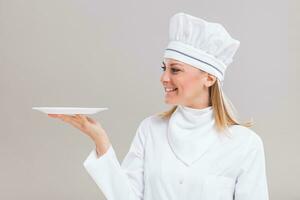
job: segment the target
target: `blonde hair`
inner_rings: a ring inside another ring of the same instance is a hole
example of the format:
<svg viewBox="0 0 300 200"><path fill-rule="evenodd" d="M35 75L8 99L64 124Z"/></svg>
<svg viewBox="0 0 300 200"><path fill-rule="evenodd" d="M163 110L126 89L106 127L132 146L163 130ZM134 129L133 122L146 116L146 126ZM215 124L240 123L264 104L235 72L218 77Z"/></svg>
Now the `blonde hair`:
<svg viewBox="0 0 300 200"><path fill-rule="evenodd" d="M237 119L235 114L236 110L231 102L225 95L220 86L220 83L218 79L217 79L214 84L210 87L209 88L209 103L211 107L212 105L217 130L220 132L224 131L227 128L232 125L241 125L247 127L251 127L253 124L253 120L249 121L245 123L240 123ZM177 106L173 106L170 110L157 114L159 116L165 119L170 117L174 112L177 108Z"/></svg>

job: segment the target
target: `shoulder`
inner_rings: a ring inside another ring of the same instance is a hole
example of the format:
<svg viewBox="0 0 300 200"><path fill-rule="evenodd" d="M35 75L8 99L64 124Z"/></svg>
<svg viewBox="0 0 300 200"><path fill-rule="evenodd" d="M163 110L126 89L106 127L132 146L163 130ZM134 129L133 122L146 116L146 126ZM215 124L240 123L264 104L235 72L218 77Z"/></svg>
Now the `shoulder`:
<svg viewBox="0 0 300 200"><path fill-rule="evenodd" d="M161 118L161 117L156 114L152 114L152 115L146 117L141 120L139 124L138 129L149 129L151 127L156 126L165 122L165 120Z"/></svg>
<svg viewBox="0 0 300 200"><path fill-rule="evenodd" d="M142 143L144 143L148 140L147 139L151 133L156 128L161 126L160 124L164 123L165 120L155 114L148 116L139 121L140 122L136 131L136 135L135 137L139 139Z"/></svg>
<svg viewBox="0 0 300 200"><path fill-rule="evenodd" d="M157 114L153 114L151 115L146 117L141 120L139 124L138 129L139 132L143 132L144 135L150 134L150 132L159 132L159 130L167 125L167 123L168 119L164 119Z"/></svg>
<svg viewBox="0 0 300 200"><path fill-rule="evenodd" d="M153 114L149 116L148 116L141 120L140 125L142 127L148 127L148 128L152 126L158 126L163 124L167 124L166 123L168 119L164 119L157 114Z"/></svg>
<svg viewBox="0 0 300 200"><path fill-rule="evenodd" d="M229 127L229 133L232 137L232 138L238 142L243 144L250 149L256 149L263 148L263 142L261 136L260 136L253 130L247 127L240 125L233 125Z"/></svg>

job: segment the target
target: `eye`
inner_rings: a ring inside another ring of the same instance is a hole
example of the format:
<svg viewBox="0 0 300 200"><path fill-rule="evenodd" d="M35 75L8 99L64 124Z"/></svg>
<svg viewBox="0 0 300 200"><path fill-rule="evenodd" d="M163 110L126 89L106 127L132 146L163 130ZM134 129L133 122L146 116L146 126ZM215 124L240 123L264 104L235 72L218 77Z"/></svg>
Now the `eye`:
<svg viewBox="0 0 300 200"><path fill-rule="evenodd" d="M181 71L175 68L171 68L171 71L174 73L178 73L176 72Z"/></svg>
<svg viewBox="0 0 300 200"><path fill-rule="evenodd" d="M172 67L171 70L172 73L175 74L179 71L180 71L180 70ZM161 66L161 69L164 71L166 71L166 66Z"/></svg>

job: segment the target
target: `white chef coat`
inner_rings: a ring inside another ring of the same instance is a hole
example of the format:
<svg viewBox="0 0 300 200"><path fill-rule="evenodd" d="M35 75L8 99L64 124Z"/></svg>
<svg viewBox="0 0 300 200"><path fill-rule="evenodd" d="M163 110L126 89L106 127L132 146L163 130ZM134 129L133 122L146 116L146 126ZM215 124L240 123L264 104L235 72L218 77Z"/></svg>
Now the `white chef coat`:
<svg viewBox="0 0 300 200"><path fill-rule="evenodd" d="M179 105L170 119L163 119L155 114L142 120L137 130L129 151L120 166L112 145L105 154L98 158L94 148L82 164L108 200L233 200L268 200L268 189L265 168L264 148L261 138L251 129L238 125L231 126L227 132L219 133L215 132L215 124L212 107L201 109L196 109Z"/></svg>

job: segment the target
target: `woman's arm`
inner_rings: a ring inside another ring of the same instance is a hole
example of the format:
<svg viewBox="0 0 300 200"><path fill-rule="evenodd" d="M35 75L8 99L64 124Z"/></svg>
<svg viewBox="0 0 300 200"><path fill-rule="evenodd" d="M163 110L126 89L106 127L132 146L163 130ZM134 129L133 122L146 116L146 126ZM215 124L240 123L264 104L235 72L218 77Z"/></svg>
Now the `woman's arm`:
<svg viewBox="0 0 300 200"><path fill-rule="evenodd" d="M68 115L55 115L51 114L50 117L59 118L77 128L90 137L94 142L96 146L91 152L83 164L85 168L95 182L108 200L142 200L143 196L144 182L143 178L144 168L144 150L146 129L145 128L145 119L139 126L129 151L124 159L122 166L120 165L113 148L105 131L100 124L100 123L88 117L81 115L70 116Z"/></svg>
<svg viewBox="0 0 300 200"><path fill-rule="evenodd" d="M146 129L144 128L145 122L142 122L137 131L130 148L121 165L120 165L115 153L114 149L111 145L108 149L103 155L97 158L95 149L92 151L84 162L84 166L87 171L108 200L143 200L144 182L144 149L146 133Z"/></svg>
<svg viewBox="0 0 300 200"><path fill-rule="evenodd" d="M246 158L246 162L243 164L241 172L237 180L235 191L235 200L268 200L269 198L267 181L265 165L265 156L263 144L261 138L257 136L255 141L256 144L254 148L247 154Z"/></svg>
<svg viewBox="0 0 300 200"><path fill-rule="evenodd" d="M96 137L94 140L94 142L96 147L95 149L97 154L97 158L98 158L103 155L107 152L111 145L111 144L108 139L102 140L104 139L98 138Z"/></svg>

